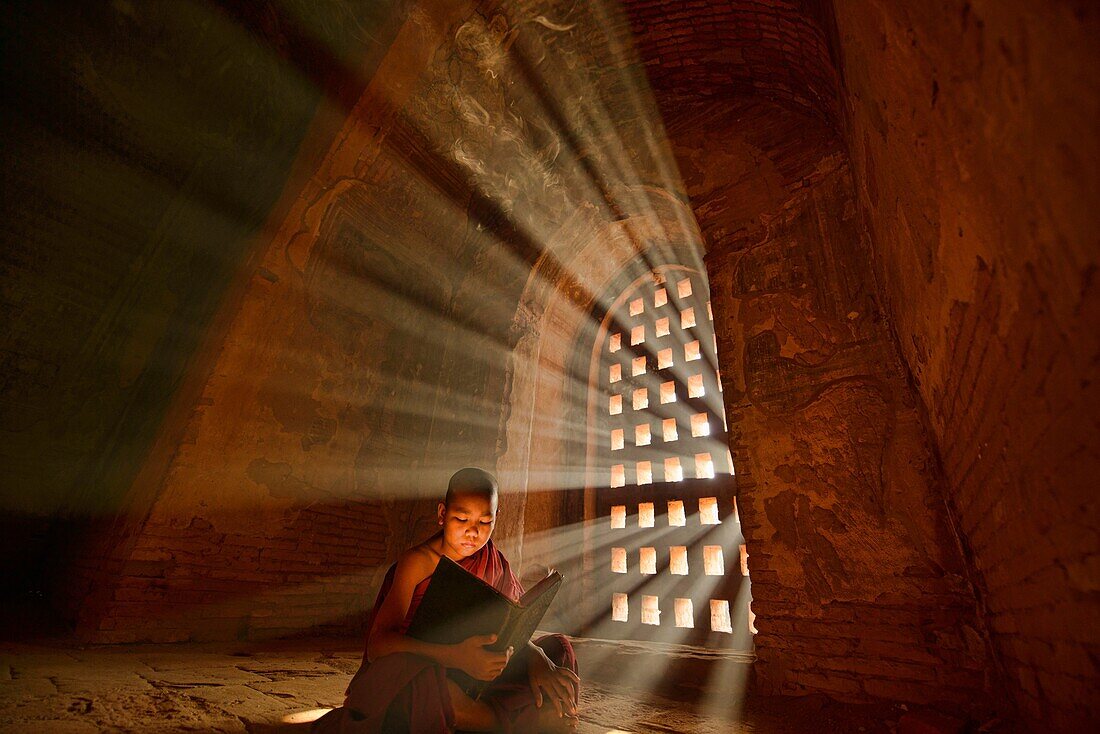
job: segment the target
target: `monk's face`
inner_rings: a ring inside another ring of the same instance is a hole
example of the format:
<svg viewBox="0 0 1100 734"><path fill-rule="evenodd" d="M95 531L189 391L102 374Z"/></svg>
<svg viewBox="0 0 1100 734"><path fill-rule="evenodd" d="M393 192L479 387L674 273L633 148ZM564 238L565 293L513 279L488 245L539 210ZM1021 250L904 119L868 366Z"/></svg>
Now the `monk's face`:
<svg viewBox="0 0 1100 734"><path fill-rule="evenodd" d="M495 524L496 505L485 497L474 494L455 494L449 504L440 503L438 507L439 518L442 523L443 541L447 555L457 558L470 556L485 546L489 539Z"/></svg>

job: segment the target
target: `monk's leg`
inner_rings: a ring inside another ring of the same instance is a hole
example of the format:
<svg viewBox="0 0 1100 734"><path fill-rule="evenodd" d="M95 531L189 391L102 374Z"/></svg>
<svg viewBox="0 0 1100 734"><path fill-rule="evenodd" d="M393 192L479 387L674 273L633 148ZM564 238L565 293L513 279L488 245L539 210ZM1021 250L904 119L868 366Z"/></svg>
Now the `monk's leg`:
<svg viewBox="0 0 1100 734"><path fill-rule="evenodd" d="M455 716L455 725L458 730L473 731L493 731L499 728L499 722L495 712L488 704L471 699L455 682L447 678L447 684Z"/></svg>
<svg viewBox="0 0 1100 734"><path fill-rule="evenodd" d="M576 673L578 668L574 650L567 637L559 634L548 634L534 641L555 665L566 668ZM578 717L567 714L559 716L555 707L545 700L538 713L538 725L540 733L571 733L576 731L579 723ZM579 696L575 695L573 700L574 706L579 708ZM579 695L579 690L574 692Z"/></svg>

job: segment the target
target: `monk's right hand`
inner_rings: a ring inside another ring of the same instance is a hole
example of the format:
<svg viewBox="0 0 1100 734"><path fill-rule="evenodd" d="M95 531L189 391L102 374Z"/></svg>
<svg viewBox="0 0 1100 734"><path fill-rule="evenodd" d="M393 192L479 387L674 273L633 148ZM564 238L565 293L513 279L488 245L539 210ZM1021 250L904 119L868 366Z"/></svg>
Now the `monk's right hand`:
<svg viewBox="0 0 1100 734"><path fill-rule="evenodd" d="M459 668L477 680L490 681L498 677L507 665L513 652L513 648L509 647L506 651L498 652L489 650L485 647L497 641L497 635L479 635L471 637L456 645L456 661Z"/></svg>

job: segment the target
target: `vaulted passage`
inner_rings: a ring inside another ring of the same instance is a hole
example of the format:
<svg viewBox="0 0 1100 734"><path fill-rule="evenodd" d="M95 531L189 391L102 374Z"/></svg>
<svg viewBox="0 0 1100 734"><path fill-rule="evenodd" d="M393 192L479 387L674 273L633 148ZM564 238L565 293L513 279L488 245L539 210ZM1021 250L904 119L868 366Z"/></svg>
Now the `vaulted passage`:
<svg viewBox="0 0 1100 734"><path fill-rule="evenodd" d="M385 574L406 549L436 537L449 476L466 465L491 471L500 487L492 539L525 587L557 569L565 579L539 628L571 638L582 680L578 731L1083 732L1100 721L1100 493L1100 243L1097 238L1100 15L1090 2L850 0L386 1L89 3L64 10L17 2L4 14L4 245L0 260L0 458L6 680L0 680L0 724L18 729L237 729L302 721L343 703Z"/></svg>

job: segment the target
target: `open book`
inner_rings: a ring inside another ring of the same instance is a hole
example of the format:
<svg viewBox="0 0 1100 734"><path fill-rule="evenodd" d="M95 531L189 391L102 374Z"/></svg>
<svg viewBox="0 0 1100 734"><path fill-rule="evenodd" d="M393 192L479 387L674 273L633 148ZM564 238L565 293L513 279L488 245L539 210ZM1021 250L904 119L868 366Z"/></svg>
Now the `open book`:
<svg viewBox="0 0 1100 734"><path fill-rule="evenodd" d="M517 604L500 592L447 557L442 556L406 633L412 637L435 644L456 644L472 636L497 634L497 641L488 648L500 652L512 646L516 655L523 650L554 598L562 581L560 573L554 571L524 594ZM491 682L476 680L460 670L450 669L447 673L467 694L476 699Z"/></svg>

